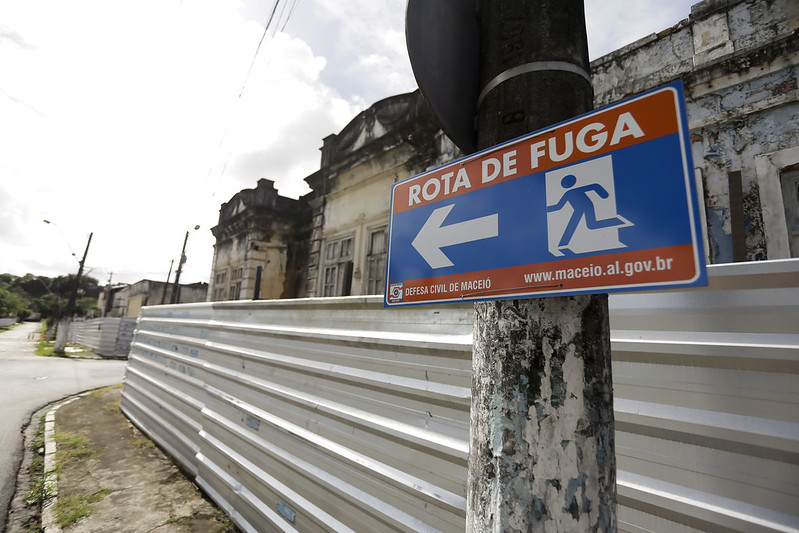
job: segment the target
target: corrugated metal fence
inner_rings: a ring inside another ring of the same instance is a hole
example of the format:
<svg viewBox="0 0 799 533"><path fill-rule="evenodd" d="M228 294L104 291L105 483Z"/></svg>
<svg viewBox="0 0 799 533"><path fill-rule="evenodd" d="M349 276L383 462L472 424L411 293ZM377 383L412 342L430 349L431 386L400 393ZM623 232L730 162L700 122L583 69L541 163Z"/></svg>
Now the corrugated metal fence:
<svg viewBox="0 0 799 533"><path fill-rule="evenodd" d="M69 328L69 342L77 344L94 349L96 354L105 356L128 355L136 323L136 318L118 318L106 317L72 322Z"/></svg>
<svg viewBox="0 0 799 533"><path fill-rule="evenodd" d="M177 459L244 531L463 531L465 521L472 327L472 305L383 309L379 297L221 303L145 307L131 351L121 405L125 414ZM711 266L711 287L702 290L615 295L610 298L617 438L620 531L799 531L799 260Z"/></svg>

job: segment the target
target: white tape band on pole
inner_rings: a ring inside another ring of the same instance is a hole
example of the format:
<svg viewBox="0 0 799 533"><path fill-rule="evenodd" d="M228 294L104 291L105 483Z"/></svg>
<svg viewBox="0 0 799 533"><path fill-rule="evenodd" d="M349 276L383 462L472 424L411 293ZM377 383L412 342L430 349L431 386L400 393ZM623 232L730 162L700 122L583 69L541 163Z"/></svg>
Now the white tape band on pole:
<svg viewBox="0 0 799 533"><path fill-rule="evenodd" d="M540 62L532 62L517 66L501 73L489 82L482 90L479 96L477 104L478 108L487 94L503 82L520 75L532 72L545 71L562 71L574 73L584 78L590 85L591 81L590 74L583 68L575 64L561 61L542 61Z"/></svg>

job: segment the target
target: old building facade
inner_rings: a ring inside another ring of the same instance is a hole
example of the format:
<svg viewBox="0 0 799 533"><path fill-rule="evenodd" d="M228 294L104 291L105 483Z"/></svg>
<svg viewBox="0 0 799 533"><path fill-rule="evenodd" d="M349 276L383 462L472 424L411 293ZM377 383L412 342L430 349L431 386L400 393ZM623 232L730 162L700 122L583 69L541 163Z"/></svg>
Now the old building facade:
<svg viewBox="0 0 799 533"><path fill-rule="evenodd" d="M799 257L799 213L797 203L797 169L799 165L799 100L797 90L799 3L793 0L773 0L754 2L719 0L706 0L693 6L689 17L675 26L631 44L592 63L595 106L599 107L677 79L684 82L695 171L704 193L709 263L721 263Z"/></svg>
<svg viewBox="0 0 799 533"><path fill-rule="evenodd" d="M260 179L255 189L242 190L221 207L218 225L211 229L216 239L208 297L210 301L248 299L272 299L294 297L301 289L297 287L299 266L304 261L306 245L302 233L306 225L302 222L305 202L279 196L272 180Z"/></svg>
<svg viewBox="0 0 799 533"><path fill-rule="evenodd" d="M150 305L158 305L171 302L172 294L175 287L174 283L169 283L144 279L132 284L124 284L108 285L100 294L98 300L98 307L101 311L101 317L138 317L142 307ZM179 303L190 303L207 301L208 284L203 282L188 284L180 284Z"/></svg>
<svg viewBox="0 0 799 533"><path fill-rule="evenodd" d="M313 191L307 197L312 216L305 290L303 296L336 296L378 294L383 292L390 191L393 184L453 159L456 155L456 148L442 132L419 91L384 99L358 115L338 135L331 135L323 140L321 169L305 179Z"/></svg>
<svg viewBox="0 0 799 533"><path fill-rule="evenodd" d="M679 79L684 83L696 180L704 195L707 257L709 264L799 257L799 91L797 82L799 3L794 0L745 1L741 0L706 0L693 6L690 15L678 24L593 61L591 66L596 108ZM211 285L213 299L252 298L257 265L272 289L259 293L264 298L382 294L391 185L454 159L462 155L441 131L418 91L381 100L354 118L340 133L324 139L320 170L304 179L313 191L297 201L279 197L272 187L270 201L245 200L256 193L242 191L221 208L219 225L213 229L217 241Z"/></svg>

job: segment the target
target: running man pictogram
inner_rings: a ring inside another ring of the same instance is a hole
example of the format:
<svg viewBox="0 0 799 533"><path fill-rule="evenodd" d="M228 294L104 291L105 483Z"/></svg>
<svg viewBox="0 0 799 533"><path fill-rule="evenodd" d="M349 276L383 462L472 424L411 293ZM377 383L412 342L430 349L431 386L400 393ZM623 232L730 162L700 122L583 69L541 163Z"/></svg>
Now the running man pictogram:
<svg viewBox="0 0 799 533"><path fill-rule="evenodd" d="M554 256L562 256L567 252L577 254L622 248L626 247L619 239L619 229L634 225L617 212L616 193L614 185L612 156L606 156L546 173L545 180L546 184L548 249Z"/></svg>
<svg viewBox="0 0 799 533"><path fill-rule="evenodd" d="M559 211L568 204L574 209L558 245L560 247L568 246L581 219L585 218L585 225L590 230L622 225L626 222L618 217L601 220L597 220L595 205L587 193L593 190L601 199L608 199L609 193L601 185L594 183L572 189L577 182L577 178L570 173L561 180L561 186L567 190L556 205L547 206L547 212Z"/></svg>

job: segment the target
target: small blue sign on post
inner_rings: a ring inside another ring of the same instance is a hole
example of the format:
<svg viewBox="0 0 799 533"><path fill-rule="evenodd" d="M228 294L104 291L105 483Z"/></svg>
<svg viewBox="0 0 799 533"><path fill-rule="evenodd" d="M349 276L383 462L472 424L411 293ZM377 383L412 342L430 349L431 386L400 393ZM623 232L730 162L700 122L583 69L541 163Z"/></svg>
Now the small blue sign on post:
<svg viewBox="0 0 799 533"><path fill-rule="evenodd" d="M693 173L682 85L677 82L489 149L397 184L392 189L385 299L385 306L677 287L705 285L707 281L698 195Z"/></svg>

